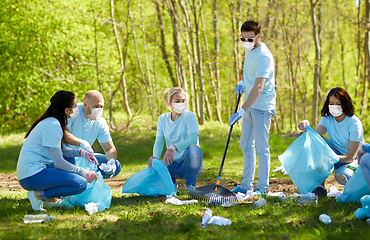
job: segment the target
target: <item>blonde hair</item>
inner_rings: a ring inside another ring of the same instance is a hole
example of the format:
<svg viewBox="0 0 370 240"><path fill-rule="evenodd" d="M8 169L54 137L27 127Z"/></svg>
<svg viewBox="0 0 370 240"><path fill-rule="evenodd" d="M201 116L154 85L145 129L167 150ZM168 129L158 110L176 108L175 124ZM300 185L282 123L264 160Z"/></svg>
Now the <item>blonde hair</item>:
<svg viewBox="0 0 370 240"><path fill-rule="evenodd" d="M165 103L166 106L169 106L171 101L172 96L175 94L179 92L184 94L187 102L188 101L189 97L188 93L183 90L182 88L178 87L172 87L174 88L169 88L165 90L163 97L163 99Z"/></svg>

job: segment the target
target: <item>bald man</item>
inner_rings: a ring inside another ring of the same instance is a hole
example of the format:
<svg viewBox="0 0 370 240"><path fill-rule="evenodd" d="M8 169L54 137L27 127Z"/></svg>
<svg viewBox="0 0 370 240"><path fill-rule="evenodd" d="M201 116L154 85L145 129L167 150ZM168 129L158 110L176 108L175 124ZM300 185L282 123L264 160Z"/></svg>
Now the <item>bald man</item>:
<svg viewBox="0 0 370 240"><path fill-rule="evenodd" d="M110 135L108 124L102 116L104 105L104 99L101 93L95 90L90 90L85 95L84 102L77 104L79 112L76 118L68 118L67 131L64 132L64 141L72 147L74 146L78 146L90 152L94 152L91 147L97 138L105 153L104 155L97 153L94 154L99 163L97 167L101 172L104 178L109 178L117 175L121 171L121 167L120 163L117 159L117 152ZM83 159L75 158L75 165L87 168L90 167L89 163Z"/></svg>

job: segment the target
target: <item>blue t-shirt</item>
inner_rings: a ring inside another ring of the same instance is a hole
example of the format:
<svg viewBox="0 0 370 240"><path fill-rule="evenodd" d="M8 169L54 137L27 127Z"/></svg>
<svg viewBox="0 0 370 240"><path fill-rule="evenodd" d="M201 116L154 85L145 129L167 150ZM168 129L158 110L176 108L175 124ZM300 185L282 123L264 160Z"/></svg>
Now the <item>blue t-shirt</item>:
<svg viewBox="0 0 370 240"><path fill-rule="evenodd" d="M106 143L112 141L110 134L108 125L106 121L103 117L97 120L91 120L86 119L83 113L82 103L78 103L77 106L79 110L79 114L74 118L69 118L67 126L70 133L76 137L87 141L92 146L96 139L101 143ZM71 147L77 148L77 146L68 145Z"/></svg>
<svg viewBox="0 0 370 240"><path fill-rule="evenodd" d="M175 145L188 139L188 135L194 133L199 134L199 127L195 114L188 110L185 111L177 120L173 121L171 119L171 112L162 114L158 119L157 128L157 134L156 132L157 137L163 137L165 138L167 149L171 145ZM178 162L182 162L185 158L185 154L186 150L179 152L175 151L174 161ZM198 140L199 143L199 137Z"/></svg>
<svg viewBox="0 0 370 240"><path fill-rule="evenodd" d="M32 130L22 146L17 165L17 173L18 181L36 174L46 168L46 165L52 163L52 159L49 153L48 147L53 148L61 148L61 141L63 136L63 132L61 126L59 122L56 118L50 117L43 120L36 125Z"/></svg>
<svg viewBox="0 0 370 240"><path fill-rule="evenodd" d="M276 110L276 94L275 90L274 61L272 54L265 44L262 41L260 46L250 51L245 50L244 69L244 77L245 97L245 101L249 95L249 94L255 83L255 78L265 78L265 83L262 91L260 95L256 101L252 106L252 108L262 110Z"/></svg>
<svg viewBox="0 0 370 240"><path fill-rule="evenodd" d="M338 155L346 155L348 152L348 147L349 141L360 142L359 148L364 143L362 122L354 115L350 117L346 116L344 120L338 123L333 116L327 116L320 118L319 124L326 128L326 131L328 134L329 141L334 148L341 154Z"/></svg>

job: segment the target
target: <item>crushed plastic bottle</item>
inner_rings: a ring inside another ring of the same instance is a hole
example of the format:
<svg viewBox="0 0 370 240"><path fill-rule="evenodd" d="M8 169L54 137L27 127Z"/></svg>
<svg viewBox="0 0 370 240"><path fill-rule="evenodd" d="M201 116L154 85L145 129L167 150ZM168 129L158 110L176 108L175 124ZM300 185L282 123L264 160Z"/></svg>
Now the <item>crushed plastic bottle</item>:
<svg viewBox="0 0 370 240"><path fill-rule="evenodd" d="M53 217L47 214L41 214L39 215L25 215L23 219L24 223L41 223L49 221L53 219Z"/></svg>
<svg viewBox="0 0 370 240"><path fill-rule="evenodd" d="M258 209L265 205L266 204L266 200L263 198L260 199L254 202L252 206L254 209Z"/></svg>
<svg viewBox="0 0 370 240"><path fill-rule="evenodd" d="M294 194L286 196L282 198L279 199L284 202L289 201L297 201L298 203L307 204L316 203L318 202L318 198L317 197L314 193L300 194L294 193Z"/></svg>

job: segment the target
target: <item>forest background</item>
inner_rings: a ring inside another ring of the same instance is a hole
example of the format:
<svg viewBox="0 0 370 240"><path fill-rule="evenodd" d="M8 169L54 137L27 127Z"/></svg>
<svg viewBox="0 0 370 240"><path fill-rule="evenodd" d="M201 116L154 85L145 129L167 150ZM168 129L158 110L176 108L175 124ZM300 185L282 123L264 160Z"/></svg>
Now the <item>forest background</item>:
<svg viewBox="0 0 370 240"><path fill-rule="evenodd" d="M101 91L106 101L104 114L112 130L120 131L129 127L132 121L139 118L156 120L161 113L167 111L161 97L167 87L180 86L190 93L189 108L195 113L200 124L212 121L228 122L236 100L234 89L242 74L244 51L239 40L240 28L243 22L250 19L258 20L262 26L262 41L270 48L275 60L277 103L276 115L273 119L272 130L276 132L296 130L297 123L303 119L310 119L312 127L317 124L321 107L328 91L337 86L345 88L351 96L356 108L355 113L362 121L364 126L369 124L367 101L370 77L369 43L370 15L370 0L351 1L343 0L309 0L260 0L256 1L236 0L130 0L2 0L0 6L0 133L5 133L25 130L46 110L51 96L60 89L72 91L76 94L78 102L82 102L86 91L92 89Z"/></svg>

